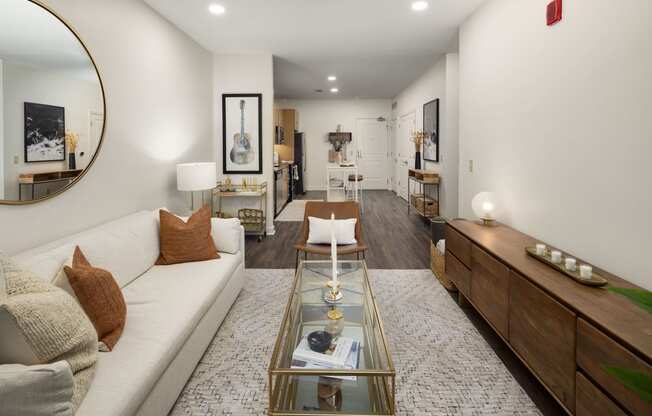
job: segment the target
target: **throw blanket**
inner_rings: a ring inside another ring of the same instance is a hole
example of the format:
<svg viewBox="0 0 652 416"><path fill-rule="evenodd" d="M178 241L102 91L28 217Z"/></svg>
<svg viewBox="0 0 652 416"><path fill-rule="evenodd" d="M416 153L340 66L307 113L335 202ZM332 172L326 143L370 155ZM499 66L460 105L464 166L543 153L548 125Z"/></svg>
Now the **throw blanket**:
<svg viewBox="0 0 652 416"><path fill-rule="evenodd" d="M14 318L18 330L22 333L40 363L20 363L24 364L43 364L64 360L68 362L74 375L74 391L72 401L76 410L89 388L94 374L98 348L97 334L94 327L77 302L66 292L42 280L34 274L21 268L9 257L0 253L0 309L0 313L7 312Z"/></svg>

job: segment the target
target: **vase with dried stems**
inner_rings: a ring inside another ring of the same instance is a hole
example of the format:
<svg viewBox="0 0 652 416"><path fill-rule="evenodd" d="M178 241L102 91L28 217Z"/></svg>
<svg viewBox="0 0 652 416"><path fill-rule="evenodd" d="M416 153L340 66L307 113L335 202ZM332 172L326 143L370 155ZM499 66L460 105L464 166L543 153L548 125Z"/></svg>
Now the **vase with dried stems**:
<svg viewBox="0 0 652 416"><path fill-rule="evenodd" d="M68 166L69 170L76 170L76 150L78 145L79 139L79 135L71 132L67 132L65 136L66 146L68 149Z"/></svg>
<svg viewBox="0 0 652 416"><path fill-rule="evenodd" d="M414 143L415 147L415 169L421 169L421 149L425 140L428 136L426 132L420 131L414 131L410 137L410 141Z"/></svg>

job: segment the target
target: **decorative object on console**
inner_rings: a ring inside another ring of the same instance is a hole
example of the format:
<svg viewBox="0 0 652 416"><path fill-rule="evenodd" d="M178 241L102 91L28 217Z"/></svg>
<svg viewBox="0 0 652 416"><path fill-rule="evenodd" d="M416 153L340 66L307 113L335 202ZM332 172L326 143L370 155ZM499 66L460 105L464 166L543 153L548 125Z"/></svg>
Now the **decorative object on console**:
<svg viewBox="0 0 652 416"><path fill-rule="evenodd" d="M222 94L223 144L223 174L261 174L263 165L262 156L262 94Z"/></svg>
<svg viewBox="0 0 652 416"><path fill-rule="evenodd" d="M158 265L167 265L216 259L220 258L211 235L211 212L208 205L204 205L185 222L175 215L164 210L159 210L160 220L160 255L156 263Z"/></svg>
<svg viewBox="0 0 652 416"><path fill-rule="evenodd" d="M214 189L217 184L216 164L211 162L203 162L201 163L186 163L177 165L177 187L179 191L185 191L190 192L191 202L191 211L194 211L194 192L201 192L202 200L202 205L204 202L204 196L203 191Z"/></svg>
<svg viewBox="0 0 652 416"><path fill-rule="evenodd" d="M424 141L423 150L423 154L424 160L438 163L440 158L439 145L439 99L436 99L423 105L423 130L426 136Z"/></svg>
<svg viewBox="0 0 652 416"><path fill-rule="evenodd" d="M309 333L307 338L309 346L311 350L320 353L324 353L330 348L333 337L331 334L325 331L316 331Z"/></svg>
<svg viewBox="0 0 652 416"><path fill-rule="evenodd" d="M346 145L352 141L352 133L348 132L341 132L341 127L339 124L335 132L330 132L328 135L328 141L332 144L333 148L332 152L329 152L329 163L341 163L343 159L342 154L342 150L345 150Z"/></svg>
<svg viewBox="0 0 652 416"><path fill-rule="evenodd" d="M76 150L78 145L79 139L79 135L74 133L68 132L65 137L65 142L68 149L68 167L71 171L76 169Z"/></svg>
<svg viewBox="0 0 652 416"><path fill-rule="evenodd" d="M73 405L77 408L89 389L95 370L98 346L98 335L93 325L78 303L66 293L40 278L35 274L22 268L6 255L0 254L0 325L2 332L0 339L0 364L13 363L25 365L34 365L59 361L65 358L74 374Z"/></svg>
<svg viewBox="0 0 652 416"><path fill-rule="evenodd" d="M61 107L43 104L24 102L24 132L25 138L24 145L25 163L37 162L60 161L65 160L65 109Z"/></svg>
<svg viewBox="0 0 652 416"><path fill-rule="evenodd" d="M472 209L477 217L481 219L484 225L491 225L495 222L498 209L498 205L496 195L490 192L480 192L472 199Z"/></svg>
<svg viewBox="0 0 652 416"><path fill-rule="evenodd" d="M426 133L422 131L414 131L410 137L410 141L414 143L415 147L415 164L414 170L421 170L421 150L424 144L424 140L426 139Z"/></svg>
<svg viewBox="0 0 652 416"><path fill-rule="evenodd" d="M91 266L79 247L77 246L73 254L72 267L64 266L64 270L70 286L73 290L76 298L95 327L100 344L100 351L111 351L118 341L124 329L126 322L127 309L121 289L109 271Z"/></svg>
<svg viewBox="0 0 652 416"><path fill-rule="evenodd" d="M567 264L576 265L576 260L572 257L563 255L561 251L544 248L544 254L538 254L538 245L534 247L526 247L527 254L561 272L567 276L584 285L598 287L608 284L607 280L599 274L594 272L591 266L585 265L581 265L578 270L576 266L571 267L567 267L566 260L572 260Z"/></svg>

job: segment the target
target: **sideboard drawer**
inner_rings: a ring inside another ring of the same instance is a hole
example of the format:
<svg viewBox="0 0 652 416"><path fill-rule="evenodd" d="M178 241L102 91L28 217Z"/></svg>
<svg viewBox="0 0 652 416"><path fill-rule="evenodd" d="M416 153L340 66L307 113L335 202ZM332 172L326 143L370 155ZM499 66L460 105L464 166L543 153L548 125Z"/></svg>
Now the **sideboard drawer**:
<svg viewBox="0 0 652 416"><path fill-rule="evenodd" d="M593 416L597 415L612 416L627 416L625 412L620 409L619 406L612 401L604 394L590 381L583 375L577 371L576 376L576 416Z"/></svg>
<svg viewBox="0 0 652 416"><path fill-rule="evenodd" d="M464 264L468 267L471 267L471 242L465 237L449 225L446 228L446 250L451 252Z"/></svg>
<svg viewBox="0 0 652 416"><path fill-rule="evenodd" d="M509 342L513 347L566 408L572 412L575 406L575 393L576 361L575 356L576 334L576 315L522 276L512 270L510 277L510 291Z"/></svg>
<svg viewBox="0 0 652 416"><path fill-rule="evenodd" d="M577 328L578 335L577 356L577 363L596 383L609 392L611 396L634 415L652 415L652 404L644 399L633 389L627 386L625 381L619 378L625 372L642 374L648 377L652 377L652 367L608 336L583 319L578 319Z"/></svg>
<svg viewBox="0 0 652 416"><path fill-rule="evenodd" d="M508 320L509 298L509 268L481 249L477 246L473 245L471 250L472 254L471 281L471 292L470 297L473 303L500 334L506 339L508 339Z"/></svg>
<svg viewBox="0 0 652 416"><path fill-rule="evenodd" d="M470 284L471 274L470 270L459 261L454 255L447 251L446 254L446 264L445 268L447 277L454 283L458 290L468 297L470 294Z"/></svg>

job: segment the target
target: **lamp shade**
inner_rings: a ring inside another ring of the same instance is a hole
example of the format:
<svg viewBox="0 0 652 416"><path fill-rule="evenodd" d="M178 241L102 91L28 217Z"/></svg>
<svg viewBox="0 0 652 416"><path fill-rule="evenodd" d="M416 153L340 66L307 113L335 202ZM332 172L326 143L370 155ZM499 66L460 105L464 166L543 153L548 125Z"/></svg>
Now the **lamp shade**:
<svg viewBox="0 0 652 416"><path fill-rule="evenodd" d="M472 208L475 215L486 223L487 222L496 220L496 216L499 210L499 204L496 197L494 193L488 192L481 192L474 197L472 201Z"/></svg>
<svg viewBox="0 0 652 416"><path fill-rule="evenodd" d="M217 180L216 163L208 162L203 163L195 163L177 164L177 187L179 191L201 191L215 188Z"/></svg>

